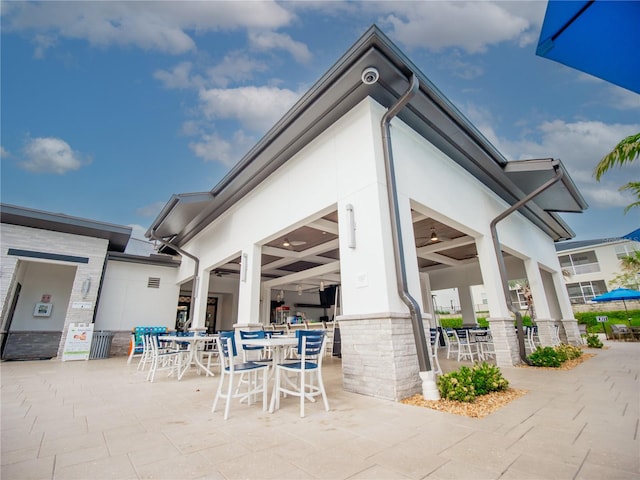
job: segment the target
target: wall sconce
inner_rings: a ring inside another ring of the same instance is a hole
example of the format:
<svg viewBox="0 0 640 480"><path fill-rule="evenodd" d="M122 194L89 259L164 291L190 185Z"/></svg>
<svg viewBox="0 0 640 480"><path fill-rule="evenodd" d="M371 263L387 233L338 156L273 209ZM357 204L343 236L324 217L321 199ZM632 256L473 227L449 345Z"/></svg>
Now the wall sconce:
<svg viewBox="0 0 640 480"><path fill-rule="evenodd" d="M319 291L322 292L325 290L325 286L324 281L321 280L320 283L319 287Z"/></svg>
<svg viewBox="0 0 640 480"><path fill-rule="evenodd" d="M87 277L83 282L81 289L82 297L83 299L87 297L90 290L92 281L90 276L87 276Z"/></svg>
<svg viewBox="0 0 640 480"><path fill-rule="evenodd" d="M297 292L300 297L302 294L302 289L301 285L298 285L297 288Z"/></svg>
<svg viewBox="0 0 640 480"><path fill-rule="evenodd" d="M346 204L346 208L348 216L348 247L355 249L356 247L356 231L355 233L356 228L354 216L354 209L352 204Z"/></svg>
<svg viewBox="0 0 640 480"><path fill-rule="evenodd" d="M247 273L247 269L248 255L245 253L243 253L241 259L241 278L242 282L246 282Z"/></svg>

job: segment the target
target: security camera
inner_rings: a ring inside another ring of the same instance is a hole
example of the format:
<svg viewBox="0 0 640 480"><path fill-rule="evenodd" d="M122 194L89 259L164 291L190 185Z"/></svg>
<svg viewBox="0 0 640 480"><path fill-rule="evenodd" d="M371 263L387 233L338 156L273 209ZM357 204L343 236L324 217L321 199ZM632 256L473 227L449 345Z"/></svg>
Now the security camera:
<svg viewBox="0 0 640 480"><path fill-rule="evenodd" d="M379 74L378 70L374 67L368 67L363 70L361 78L363 83L369 85L373 84L377 82L379 78Z"/></svg>

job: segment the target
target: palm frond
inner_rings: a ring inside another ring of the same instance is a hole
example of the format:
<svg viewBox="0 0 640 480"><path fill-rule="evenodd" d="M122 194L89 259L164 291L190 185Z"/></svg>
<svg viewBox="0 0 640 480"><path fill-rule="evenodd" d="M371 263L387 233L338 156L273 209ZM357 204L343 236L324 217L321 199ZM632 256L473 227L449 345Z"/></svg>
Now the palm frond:
<svg viewBox="0 0 640 480"><path fill-rule="evenodd" d="M594 177L599 181L602 175L613 167L617 165L621 166L625 163L631 162L640 156L640 133L638 133L625 138L620 142L619 142L613 150L602 158L594 170Z"/></svg>

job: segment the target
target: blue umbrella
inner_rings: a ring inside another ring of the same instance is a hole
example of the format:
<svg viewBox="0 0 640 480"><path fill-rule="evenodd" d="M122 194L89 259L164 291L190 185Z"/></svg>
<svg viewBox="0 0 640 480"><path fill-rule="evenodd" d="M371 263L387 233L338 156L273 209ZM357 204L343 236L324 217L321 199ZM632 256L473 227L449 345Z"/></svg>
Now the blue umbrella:
<svg viewBox="0 0 640 480"><path fill-rule="evenodd" d="M639 242L640 242L640 228L639 228L623 236L622 238L632 240Z"/></svg>
<svg viewBox="0 0 640 480"><path fill-rule="evenodd" d="M592 301L598 302L619 301L623 301L624 306L627 317L630 321L625 300L633 300L640 299L640 292L635 290L623 288L618 288L598 296L592 298Z"/></svg>
<svg viewBox="0 0 640 480"><path fill-rule="evenodd" d="M640 1L557 1L549 0L536 52L537 55L560 63L595 76L640 94L640 56L637 49L640 44Z"/></svg>

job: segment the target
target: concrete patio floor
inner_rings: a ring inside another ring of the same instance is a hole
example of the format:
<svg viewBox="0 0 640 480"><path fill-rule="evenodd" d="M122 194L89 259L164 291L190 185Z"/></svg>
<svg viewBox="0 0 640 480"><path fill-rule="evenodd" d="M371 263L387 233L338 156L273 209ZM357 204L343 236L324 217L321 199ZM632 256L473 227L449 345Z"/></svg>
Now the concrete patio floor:
<svg viewBox="0 0 640 480"><path fill-rule="evenodd" d="M639 419L640 415L640 343L606 342L607 350L589 350L597 355L571 371L552 371L523 368L502 369L513 387L527 389L530 393L483 419L473 419L345 392L341 386L340 359L327 359L325 374L331 412L324 412L321 402L308 404L305 419L300 418L296 398L283 399L281 409L273 414L263 413L259 405L232 404L230 419L224 422L221 411L210 412L219 376L206 378L189 371L181 382L161 376L152 385L123 358L70 362L50 361L2 362L1 367L1 480L24 479L332 479L640 479ZM456 362L442 361L445 371L457 368Z"/></svg>

